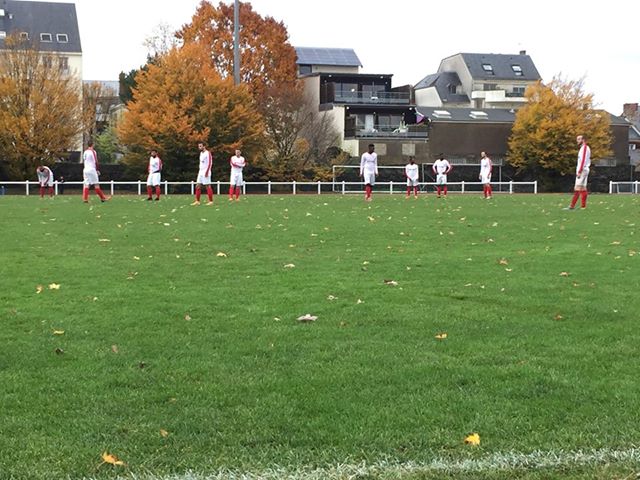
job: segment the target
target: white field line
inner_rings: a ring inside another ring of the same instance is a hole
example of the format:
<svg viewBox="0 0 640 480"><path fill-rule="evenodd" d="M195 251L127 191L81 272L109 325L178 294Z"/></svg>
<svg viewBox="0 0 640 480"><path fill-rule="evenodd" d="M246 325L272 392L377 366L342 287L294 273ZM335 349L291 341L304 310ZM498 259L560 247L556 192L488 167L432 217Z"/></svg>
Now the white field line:
<svg viewBox="0 0 640 480"><path fill-rule="evenodd" d="M199 473L190 471L182 474L159 476L147 473L143 474L131 474L119 477L119 480L334 480L345 480L370 477L396 479L410 474L431 473L460 473L581 467L597 466L612 463L626 463L640 466L640 448L632 447L624 450L601 449L593 450L561 451L536 451L526 454L515 452L497 453L476 459L435 459L429 462L406 462L402 463L382 460L375 463L338 464L320 468L302 467L298 468L282 467L275 467L259 471L242 471L221 469L213 473Z"/></svg>

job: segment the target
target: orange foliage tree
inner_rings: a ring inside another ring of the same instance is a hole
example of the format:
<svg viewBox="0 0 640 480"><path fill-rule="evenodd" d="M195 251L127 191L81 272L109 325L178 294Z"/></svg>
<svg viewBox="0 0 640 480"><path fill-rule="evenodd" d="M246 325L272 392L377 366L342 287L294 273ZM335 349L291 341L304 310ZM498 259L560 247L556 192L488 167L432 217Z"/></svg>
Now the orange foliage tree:
<svg viewBox="0 0 640 480"><path fill-rule="evenodd" d="M214 176L227 171L228 164L227 160L235 148L240 147L250 152L256 151L263 137L263 127L260 115L256 114L253 100L245 85L234 86L232 79L222 79L212 65L208 51L199 44L189 44L179 48L174 48L148 65L148 69L140 71L136 78L137 85L133 92L133 99L130 103L118 130L120 140L127 150L123 162L144 177L150 149L157 149L164 162L164 174L172 180L192 180L198 169L197 142L203 141L207 142L214 157Z"/></svg>
<svg viewBox="0 0 640 480"><path fill-rule="evenodd" d="M271 17L263 17L254 11L250 3L239 2L241 28L239 45L241 58L240 72L241 82L249 85L253 97L260 100L268 87L295 81L297 76L296 53L288 40L288 33L284 24ZM177 37L183 40L185 44L200 43L208 49L213 66L223 78L233 78L233 37L234 5L220 2L217 7L207 1L203 0L200 4L190 23L185 25L177 33Z"/></svg>
<svg viewBox="0 0 640 480"><path fill-rule="evenodd" d="M509 163L521 169L537 170L542 175L551 172L563 174L575 172L577 154L576 135L586 134L592 153L592 159L605 158L611 154L611 142L610 121L607 113L594 108L592 94L588 94L583 91L583 81L565 81L557 77L550 84L545 85L540 82L528 88L525 94L528 103L518 111L509 142L509 150L508 159Z"/></svg>

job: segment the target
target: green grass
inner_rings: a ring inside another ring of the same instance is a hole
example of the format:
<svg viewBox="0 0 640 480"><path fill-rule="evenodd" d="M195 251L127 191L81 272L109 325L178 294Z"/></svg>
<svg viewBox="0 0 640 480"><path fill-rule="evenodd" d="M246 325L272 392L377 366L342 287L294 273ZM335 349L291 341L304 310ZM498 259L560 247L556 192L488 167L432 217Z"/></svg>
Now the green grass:
<svg viewBox="0 0 640 480"><path fill-rule="evenodd" d="M0 197L1 252L0 267L0 479L101 478L142 474L154 479L192 471L195 479L227 471L259 474L278 468L283 472L321 470L321 478L337 465L379 465L356 478L460 478L462 471L428 467L436 458L448 465L463 461L481 462L473 478L624 478L640 469L640 407L638 381L640 236L635 235L640 200L632 196L591 196L588 210L562 211L570 196L540 195L499 196L485 202L477 195L411 199L379 195L368 205L358 196L253 196L234 204L217 197L215 207L189 207L190 198L175 196L154 204L123 195L105 204L83 205L79 198ZM613 456L581 464L569 459L550 466L535 461L537 455L611 450ZM529 455L530 461L492 470L485 461L509 454ZM104 450L119 456L127 466L100 465ZM464 446L463 438L474 431L481 435L480 447ZM296 318L307 313L319 316L316 322L301 325ZM384 469L385 464L401 466L402 474ZM445 341L433 338L446 331Z"/></svg>

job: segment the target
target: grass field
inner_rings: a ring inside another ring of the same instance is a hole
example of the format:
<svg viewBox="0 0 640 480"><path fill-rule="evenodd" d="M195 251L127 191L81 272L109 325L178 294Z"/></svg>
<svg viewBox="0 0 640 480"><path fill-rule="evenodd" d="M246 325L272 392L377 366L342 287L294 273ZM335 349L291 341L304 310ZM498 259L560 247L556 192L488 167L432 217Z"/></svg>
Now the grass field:
<svg viewBox="0 0 640 480"><path fill-rule="evenodd" d="M0 275L0 479L106 478L171 479L240 478L394 479L487 478L634 478L640 467L639 311L640 236L636 236L640 200L632 196L591 196L588 210L562 211L569 195L504 195L485 202L479 195L411 198L377 195L369 205L358 196L250 196L235 204L219 197L214 207L189 207L190 197L173 196L151 204L127 195L87 206L77 198L0 197L1 252ZM102 452L115 454L125 465L102 464ZM464 438L478 432L480 446L465 445ZM296 318L310 312L317 321L302 324Z"/></svg>

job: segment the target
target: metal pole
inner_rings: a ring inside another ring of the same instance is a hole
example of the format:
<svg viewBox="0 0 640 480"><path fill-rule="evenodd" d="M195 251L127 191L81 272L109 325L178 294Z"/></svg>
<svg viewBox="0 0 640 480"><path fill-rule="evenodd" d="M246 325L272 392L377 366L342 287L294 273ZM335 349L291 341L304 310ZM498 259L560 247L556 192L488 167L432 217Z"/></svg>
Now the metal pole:
<svg viewBox="0 0 640 480"><path fill-rule="evenodd" d="M234 5L234 81L235 85L240 85L240 62L239 39L239 0L235 0Z"/></svg>

